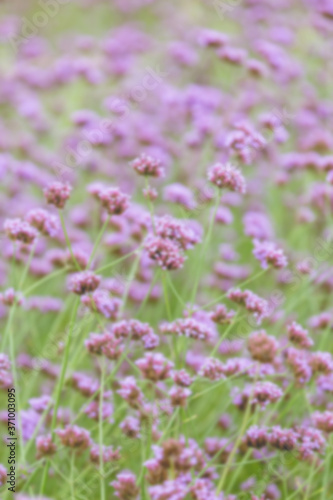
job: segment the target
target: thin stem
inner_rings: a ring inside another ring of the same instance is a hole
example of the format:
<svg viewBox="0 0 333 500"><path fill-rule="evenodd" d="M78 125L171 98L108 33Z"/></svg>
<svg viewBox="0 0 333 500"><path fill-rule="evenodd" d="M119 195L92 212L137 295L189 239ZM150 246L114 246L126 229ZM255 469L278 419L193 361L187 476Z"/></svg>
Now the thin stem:
<svg viewBox="0 0 333 500"><path fill-rule="evenodd" d="M242 320L242 318L239 318L237 321L233 322L231 322L223 333L216 345L214 347L209 357L214 357L219 348L223 341L227 336L233 326L234 326ZM236 320L236 315L235 318Z"/></svg>
<svg viewBox="0 0 333 500"><path fill-rule="evenodd" d="M328 454L328 456L326 456L325 464L325 468L323 482L323 486L321 496L321 500L325 500L327 499L327 495L328 487L330 479L330 473L331 467L330 469L331 459L331 454ZM331 445L332 447L333 442L332 435L331 433L329 440L329 445Z"/></svg>
<svg viewBox="0 0 333 500"><path fill-rule="evenodd" d="M7 337L9 334L11 327L11 326L15 312L17 305L16 300L15 302L11 308L10 309L8 318L5 330L2 337L1 348L1 352L3 352L7 342Z"/></svg>
<svg viewBox="0 0 333 500"><path fill-rule="evenodd" d="M111 262L111 263L101 267L96 270L96 273L99 273L104 271L112 267L125 260L129 257L134 254L139 250L141 250L142 246L139 246L124 256L116 260Z"/></svg>
<svg viewBox="0 0 333 500"><path fill-rule="evenodd" d="M170 305L167 288L166 278L165 273L162 273L162 280L164 296L166 308L167 310L168 320L171 321L172 317L172 315Z"/></svg>
<svg viewBox="0 0 333 500"><path fill-rule="evenodd" d="M108 216L99 233L96 240L90 257L88 263L87 267L89 268L94 258L99 246L101 240L110 221L110 216Z"/></svg>
<svg viewBox="0 0 333 500"><path fill-rule="evenodd" d="M72 451L71 456L71 466L70 470L71 474L70 476L71 478L70 482L71 496L71 500L75 500L75 453L76 452Z"/></svg>
<svg viewBox="0 0 333 500"><path fill-rule="evenodd" d="M264 274L269 269L264 269L259 272L252 277L245 281L240 284L239 287L243 287L247 285L251 282L255 280ZM227 292L203 306L200 308L205 309L210 307L213 305L214 305L227 296Z"/></svg>
<svg viewBox="0 0 333 500"><path fill-rule="evenodd" d="M27 456L29 452L32 445L34 444L36 436L37 436L40 429L43 424L46 417L52 405L52 401L50 401L45 409L42 414L36 426L32 435L28 441L25 450Z"/></svg>
<svg viewBox="0 0 333 500"><path fill-rule="evenodd" d="M215 389L221 385L228 382L226 381L229 379L222 379L215 384L211 385L207 388L200 392L196 394L195 394L189 398L189 401L193 401L205 394ZM232 378L231 376L229 380L234 377L235 377L235 374Z"/></svg>
<svg viewBox="0 0 333 500"><path fill-rule="evenodd" d="M244 434L250 417L251 411L251 397L249 399L244 416L241 428L233 448L229 456L224 469L220 480L217 487L216 494L219 495L222 490L224 486L225 481L230 469L233 460L236 453L238 449Z"/></svg>
<svg viewBox="0 0 333 500"><path fill-rule="evenodd" d="M20 291L25 281L28 271L30 267L31 261L32 260L36 245L37 244L34 244L31 249L28 259L21 277L18 287Z"/></svg>
<svg viewBox="0 0 333 500"><path fill-rule="evenodd" d="M202 272L203 263L207 261L205 258L207 250L211 237L214 224L216 218L216 214L220 203L221 194L219 191L219 195L216 198L215 205L211 219L209 225L207 233L202 249L199 262L198 271L195 283L193 289L191 303L193 308L199 286L201 276Z"/></svg>
<svg viewBox="0 0 333 500"><path fill-rule="evenodd" d="M298 490L293 491L293 493L292 494L288 496L286 500L291 500L299 493L303 490L305 485L303 484L296 489ZM311 477L312 480L312 477L321 469L322 465L321 463L315 470L313 470L310 477ZM332 456L332 452L329 456L331 457ZM328 498L326 496L326 498L325 500ZM304 500L304 498L302 499Z"/></svg>
<svg viewBox="0 0 333 500"><path fill-rule="evenodd" d="M131 285L136 275L140 262L141 257L141 253L142 252L138 253L134 261L130 270L129 276L127 278L127 282L123 297L122 303L120 309L120 316L124 313L129 293Z"/></svg>
<svg viewBox="0 0 333 500"><path fill-rule="evenodd" d="M157 443L157 445L160 445L163 441L168 432L177 416L179 412L180 407L178 405L174 411L174 412L170 419L169 420L167 425L164 430L162 435Z"/></svg>
<svg viewBox="0 0 333 500"><path fill-rule="evenodd" d="M173 284L172 281L171 275L168 272L167 276L168 278L168 282L173 293L177 299L181 304L184 308L186 305L186 303L185 302L179 294Z"/></svg>
<svg viewBox="0 0 333 500"><path fill-rule="evenodd" d="M129 347L130 342L128 340L127 344L119 359L109 375L107 377L105 383L107 383L111 382L118 369L122 363L126 358ZM91 401L95 400L100 390L100 388L99 388L87 399L86 404L87 406ZM84 408L83 406L76 415L74 419L71 423L72 425L75 424L80 417L84 412Z"/></svg>
<svg viewBox="0 0 333 500"><path fill-rule="evenodd" d="M19 436L20 447L21 461L25 462L25 457L23 437L22 426L21 414L20 397L20 393L17 374L16 367L16 359L15 354L14 337L12 331L9 335L10 357L11 363L11 367L13 378L14 385L15 389L15 394L17 405L17 414L18 422Z"/></svg>
<svg viewBox="0 0 333 500"><path fill-rule="evenodd" d="M11 325L17 306L17 300L15 300L15 302L11 308L9 315L8 321L6 327L5 332L4 332L1 344L1 351L3 352L7 341L7 337L9 333ZM28 271L35 248L35 244L31 250L20 281L18 287L19 291L23 287Z"/></svg>
<svg viewBox="0 0 333 500"><path fill-rule="evenodd" d="M62 210L60 210L59 213L61 224L65 238L67 246L71 255L73 262L78 271L81 271L80 265L78 263L73 252L72 246L70 241L66 227Z"/></svg>
<svg viewBox="0 0 333 500"><path fill-rule="evenodd" d="M16 279L16 259L17 249L17 245L16 241L13 241L13 252L10 273L9 279L10 283L12 281L15 285Z"/></svg>
<svg viewBox="0 0 333 500"><path fill-rule="evenodd" d="M141 312L144 308L147 302L156 283L159 276L159 270L158 270L155 275L151 282L150 286L147 293L146 294L144 299L141 303L136 313L136 317L140 317L139 316Z"/></svg>
<svg viewBox="0 0 333 500"><path fill-rule="evenodd" d="M51 435L53 439L54 433L57 419L58 408L59 408L61 394L65 379L67 369L70 347L74 324L79 306L80 300L78 299L74 307L72 317L70 323L70 327L66 341L65 350L61 370L60 376L58 384L56 388L56 395L51 424ZM49 470L50 465L50 461L48 459L44 469L40 492L41 497L43 495Z"/></svg>
<svg viewBox="0 0 333 500"><path fill-rule="evenodd" d="M44 284L51 279L64 273L67 272L67 268L63 268L61 269L56 271L46 276L32 285L30 287L23 291L23 293L25 296L43 284Z"/></svg>
<svg viewBox="0 0 333 500"><path fill-rule="evenodd" d="M105 493L104 470L103 447L103 402L104 394L105 372L105 357L103 357L101 365L101 379L100 383L99 406L99 450L100 458L99 456L100 476L100 495L101 500L105 500Z"/></svg>
<svg viewBox="0 0 333 500"><path fill-rule="evenodd" d="M251 450L247 450L241 461L237 463L237 468L234 475L232 479L229 483L228 485L227 492L228 494L232 489L233 485L235 484L242 470L242 466L245 465L246 460L248 459L251 454ZM251 420L251 425L257 425L258 417L259 417L258 412L258 410L256 410Z"/></svg>
<svg viewBox="0 0 333 500"><path fill-rule="evenodd" d="M72 335L74 327L74 324L79 306L80 300L78 299L74 307L72 316L70 324L70 327L66 341L64 356L58 386L57 384L57 389L55 402L52 419L51 426L51 433L53 438L57 418L57 414L60 402L60 398L66 374L69 356L70 347Z"/></svg>
<svg viewBox="0 0 333 500"><path fill-rule="evenodd" d="M148 195L148 204L151 217L152 225L154 234L156 234L155 221L154 207ZM145 177L145 184L147 190L149 187L149 185L147 177Z"/></svg>

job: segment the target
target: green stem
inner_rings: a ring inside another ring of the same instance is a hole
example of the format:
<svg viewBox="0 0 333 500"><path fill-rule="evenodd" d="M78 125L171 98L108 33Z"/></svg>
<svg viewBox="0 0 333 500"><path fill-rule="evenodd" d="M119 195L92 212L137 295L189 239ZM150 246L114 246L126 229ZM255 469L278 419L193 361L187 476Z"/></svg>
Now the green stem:
<svg viewBox="0 0 333 500"><path fill-rule="evenodd" d="M151 201L148 196L148 204L151 217L152 225L154 234L156 234L155 221L154 207ZM147 177L145 177L145 184L147 190L149 187L149 185Z"/></svg>
<svg viewBox="0 0 333 500"><path fill-rule="evenodd" d="M14 314L16 310L17 306L17 302L16 299L13 305L10 310L9 316L6 328L4 333L3 336L1 344L1 351L3 352L6 344L7 342L7 337L9 333ZM19 289L20 291L24 284L28 271L35 248L35 244L31 249L29 257L25 266L20 282L18 286L18 291Z"/></svg>
<svg viewBox="0 0 333 500"><path fill-rule="evenodd" d="M81 269L74 255L72 247L68 234L65 223L63 213L60 209L59 214L61 224L65 238L66 242L68 248L74 264L78 271L81 271Z"/></svg>
<svg viewBox="0 0 333 500"><path fill-rule="evenodd" d="M87 267L89 268L94 258L99 246L99 244L101 240L110 221L110 216L108 216L99 233L96 240L90 257L88 263Z"/></svg>
<svg viewBox="0 0 333 500"><path fill-rule="evenodd" d="M36 245L37 244L34 244L31 249L28 259L21 277L18 287L20 291L25 281L28 271L30 267L31 261L32 260Z"/></svg>
<svg viewBox="0 0 333 500"><path fill-rule="evenodd" d="M159 445L162 443L166 436L174 421L177 417L179 412L180 407L176 407L173 414L169 420L167 425L164 430L162 435L159 440L158 439L157 445Z"/></svg>
<svg viewBox="0 0 333 500"><path fill-rule="evenodd" d="M233 448L229 456L224 469L220 480L217 487L216 494L219 495L223 488L226 479L233 461L235 455L238 449L241 442L249 421L251 412L251 397L249 399L244 416L241 428Z"/></svg>
<svg viewBox="0 0 333 500"><path fill-rule="evenodd" d="M67 368L71 341L74 324L79 306L81 301L78 298L76 305L74 306L73 313L71 318L70 327L66 341L64 356L59 380L57 387L55 403L52 417L51 428L51 433L53 438L57 418L57 414L60 402L61 393L65 379Z"/></svg>
<svg viewBox="0 0 333 500"><path fill-rule="evenodd" d="M11 308L10 309L8 318L5 330L2 337L1 348L1 352L4 352L5 347L7 342L7 338L10 333L11 326L15 312L17 304L16 301L15 302Z"/></svg>
<svg viewBox="0 0 333 500"><path fill-rule="evenodd" d="M167 288L166 277L165 273L162 273L162 280L164 296L166 308L167 310L168 320L171 321L172 317L172 315L170 305Z"/></svg>
<svg viewBox="0 0 333 500"><path fill-rule="evenodd" d="M209 356L210 357L214 357L219 348L223 341L227 336L233 326L234 326L242 320L242 318L239 318L237 321L231 322L223 333L216 345L214 347L212 351ZM236 320L236 315L235 318Z"/></svg>
<svg viewBox="0 0 333 500"><path fill-rule="evenodd" d="M99 461L100 471L100 496L101 500L105 500L105 492L104 471L103 448L103 402L104 394L105 372L105 356L102 360L101 373L100 389L99 400L99 449L100 457Z"/></svg>
<svg viewBox="0 0 333 500"><path fill-rule="evenodd" d="M325 462L325 470L324 474L322 492L321 496L321 500L325 500L327 499L327 495L328 487L330 479L330 475L331 467L330 468L331 460L331 454L327 454ZM329 445L332 446L333 442L332 433L329 438Z"/></svg>
<svg viewBox="0 0 333 500"><path fill-rule="evenodd" d="M120 315L123 315L126 305L131 285L136 275L140 262L141 256L141 252L139 252L136 257L134 261L130 270L129 276L127 278L127 282L123 297L122 303L120 309Z"/></svg>
<svg viewBox="0 0 333 500"><path fill-rule="evenodd" d="M139 246L124 256L116 260L111 262L111 263L104 266L96 270L96 273L100 273L112 267L125 260L129 257L134 254L139 250L141 250L142 246Z"/></svg>
<svg viewBox="0 0 333 500"><path fill-rule="evenodd" d="M56 388L56 395L51 424L51 433L52 439L54 436L54 432L56 424L57 418L58 409L60 404L60 400L61 394L65 379L67 369L70 347L72 335L74 324L79 306L80 300L78 299L76 304L74 307L73 312L70 323L70 327L66 341L65 350L61 370L60 376L58 384ZM44 469L40 492L40 495L43 496L47 479L50 466L50 462L48 459Z"/></svg>
<svg viewBox="0 0 333 500"><path fill-rule="evenodd" d="M251 282L255 280L264 274L269 269L264 269L259 272L252 277L245 281L240 284L239 287L243 287L247 285ZM203 306L202 305L202 309L205 309L210 307L213 305L214 305L227 296L227 292Z"/></svg>
<svg viewBox="0 0 333 500"><path fill-rule="evenodd" d="M15 389L15 394L17 405L17 410L18 426L19 432L20 454L21 458L19 459L25 463L25 455L23 438L22 425L21 414L20 395L20 391L18 381L16 366L15 348L14 344L13 331L9 335L10 357L11 363L11 367L13 378L14 385Z"/></svg>
<svg viewBox="0 0 333 500"><path fill-rule="evenodd" d="M157 270L157 271L151 282L150 286L147 293L146 294L144 299L141 303L136 313L136 317L139 317L141 312L144 308L147 302L156 283L159 276L159 270Z"/></svg>
<svg viewBox="0 0 333 500"><path fill-rule="evenodd" d="M23 293L25 296L43 284L44 284L51 279L64 273L67 272L67 268L63 268L61 269L56 271L46 276L32 285L30 287L23 291Z"/></svg>
<svg viewBox="0 0 333 500"><path fill-rule="evenodd" d="M167 274L168 282L173 293L177 299L180 304L184 307L186 306L186 304L184 300L182 298L177 291L178 290L174 287L170 273Z"/></svg>
<svg viewBox="0 0 333 500"><path fill-rule="evenodd" d="M193 289L191 301L192 307L193 308L199 286L202 270L203 264L206 263L206 255L208 246L210 241L215 220L217 211L220 203L221 196L221 192L219 190L219 195L216 197L214 210L210 221L207 233L202 249L200 256L200 259L198 267L198 271L195 283Z"/></svg>
<svg viewBox="0 0 333 500"><path fill-rule="evenodd" d="M70 468L71 474L70 488L71 490L71 500L76 500L75 497L75 453L76 452L72 451L71 456L71 470Z"/></svg>

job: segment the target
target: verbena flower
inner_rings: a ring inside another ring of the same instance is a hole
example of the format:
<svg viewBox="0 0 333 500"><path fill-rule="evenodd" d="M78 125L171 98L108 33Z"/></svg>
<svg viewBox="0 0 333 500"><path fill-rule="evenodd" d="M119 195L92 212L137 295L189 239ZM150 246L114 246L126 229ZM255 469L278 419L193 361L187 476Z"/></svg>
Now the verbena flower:
<svg viewBox="0 0 333 500"><path fill-rule="evenodd" d="M99 285L101 280L100 276L97 275L91 271L81 271L83 272L76 273L70 276L68 288L69 290L78 295L83 295L92 292L94 292Z"/></svg>
<svg viewBox="0 0 333 500"><path fill-rule="evenodd" d="M3 226L5 232L10 239L14 241L18 241L25 244L30 244L34 242L38 235L37 230L29 224L29 223L17 218L13 219L6 219Z"/></svg>
<svg viewBox="0 0 333 500"><path fill-rule="evenodd" d="M60 440L63 445L74 449L78 451L82 451L89 447L91 442L90 432L87 430L78 426L74 425L75 426L67 426L63 429L56 430L58 436Z"/></svg>
<svg viewBox="0 0 333 500"><path fill-rule="evenodd" d="M263 269L266 269L270 266L279 269L286 267L289 262L284 254L282 249L278 249L274 243L266 241L262 241L254 240L254 248L253 253L255 257L259 260Z"/></svg>
<svg viewBox="0 0 333 500"><path fill-rule="evenodd" d="M105 208L109 215L120 215L128 209L129 205L129 199L130 199L128 195L120 191L120 189L116 187L111 187L109 188L105 188L101 189L98 193L98 198L104 208Z"/></svg>
<svg viewBox="0 0 333 500"><path fill-rule="evenodd" d="M158 177L164 177L164 169L162 166L161 160L157 159L145 154L143 154L136 158L131 164L133 168L138 174L143 176Z"/></svg>
<svg viewBox="0 0 333 500"><path fill-rule="evenodd" d="M272 362L276 355L278 348L278 344L277 340L273 337L268 335L264 330L259 330L261 331L252 332L248 340L248 348L253 359L258 360L262 362Z"/></svg>
<svg viewBox="0 0 333 500"><path fill-rule="evenodd" d="M162 269L167 270L176 270L183 267L185 257L182 253L178 245L170 240L159 237L150 236L146 241L145 245L145 249L150 259L156 262Z"/></svg>
<svg viewBox="0 0 333 500"><path fill-rule="evenodd" d="M64 209L65 205L71 194L72 188L67 182L67 184L59 182L53 182L47 186L44 190L44 195L46 200L48 204L54 205L57 209Z"/></svg>
<svg viewBox="0 0 333 500"><path fill-rule="evenodd" d="M26 215L25 218L29 224L34 227L44 235L52 237L56 237L59 233L60 223L57 217L53 215L45 210L38 208L29 211Z"/></svg>
<svg viewBox="0 0 333 500"><path fill-rule="evenodd" d="M246 191L246 187L245 180L241 173L238 169L234 167L230 164L224 164L218 163L209 168L208 173L208 180L220 188L224 188L244 194Z"/></svg>
<svg viewBox="0 0 333 500"><path fill-rule="evenodd" d="M136 485L136 476L132 472L128 471L123 471L116 475L116 479L110 483L113 487L115 492L116 497L122 500L137 500L139 493L139 489Z"/></svg>

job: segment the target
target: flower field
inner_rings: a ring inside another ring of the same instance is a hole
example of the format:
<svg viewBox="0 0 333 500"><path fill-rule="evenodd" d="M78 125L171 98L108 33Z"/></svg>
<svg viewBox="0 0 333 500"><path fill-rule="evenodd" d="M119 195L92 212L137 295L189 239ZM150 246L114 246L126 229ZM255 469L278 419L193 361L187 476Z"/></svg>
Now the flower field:
<svg viewBox="0 0 333 500"><path fill-rule="evenodd" d="M333 111L332 97L333 1L327 0L187 0L177 3L165 0L15 0L0 3L0 325L0 499L30 500L331 500L333 496L333 237Z"/></svg>

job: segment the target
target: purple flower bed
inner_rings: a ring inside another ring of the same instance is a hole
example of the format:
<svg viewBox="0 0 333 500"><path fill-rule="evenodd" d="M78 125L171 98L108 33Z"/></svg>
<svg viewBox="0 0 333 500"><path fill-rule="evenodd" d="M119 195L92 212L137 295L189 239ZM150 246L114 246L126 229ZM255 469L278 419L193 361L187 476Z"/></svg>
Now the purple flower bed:
<svg viewBox="0 0 333 500"><path fill-rule="evenodd" d="M0 217L1 239L0 276L0 400L1 404L0 499L203 500L325 500L333 497L333 311L330 298L333 290L333 146L331 90L333 7L332 0L204 0L178 2L163 0L50 0L25 2L21 0L0 4Z"/></svg>

